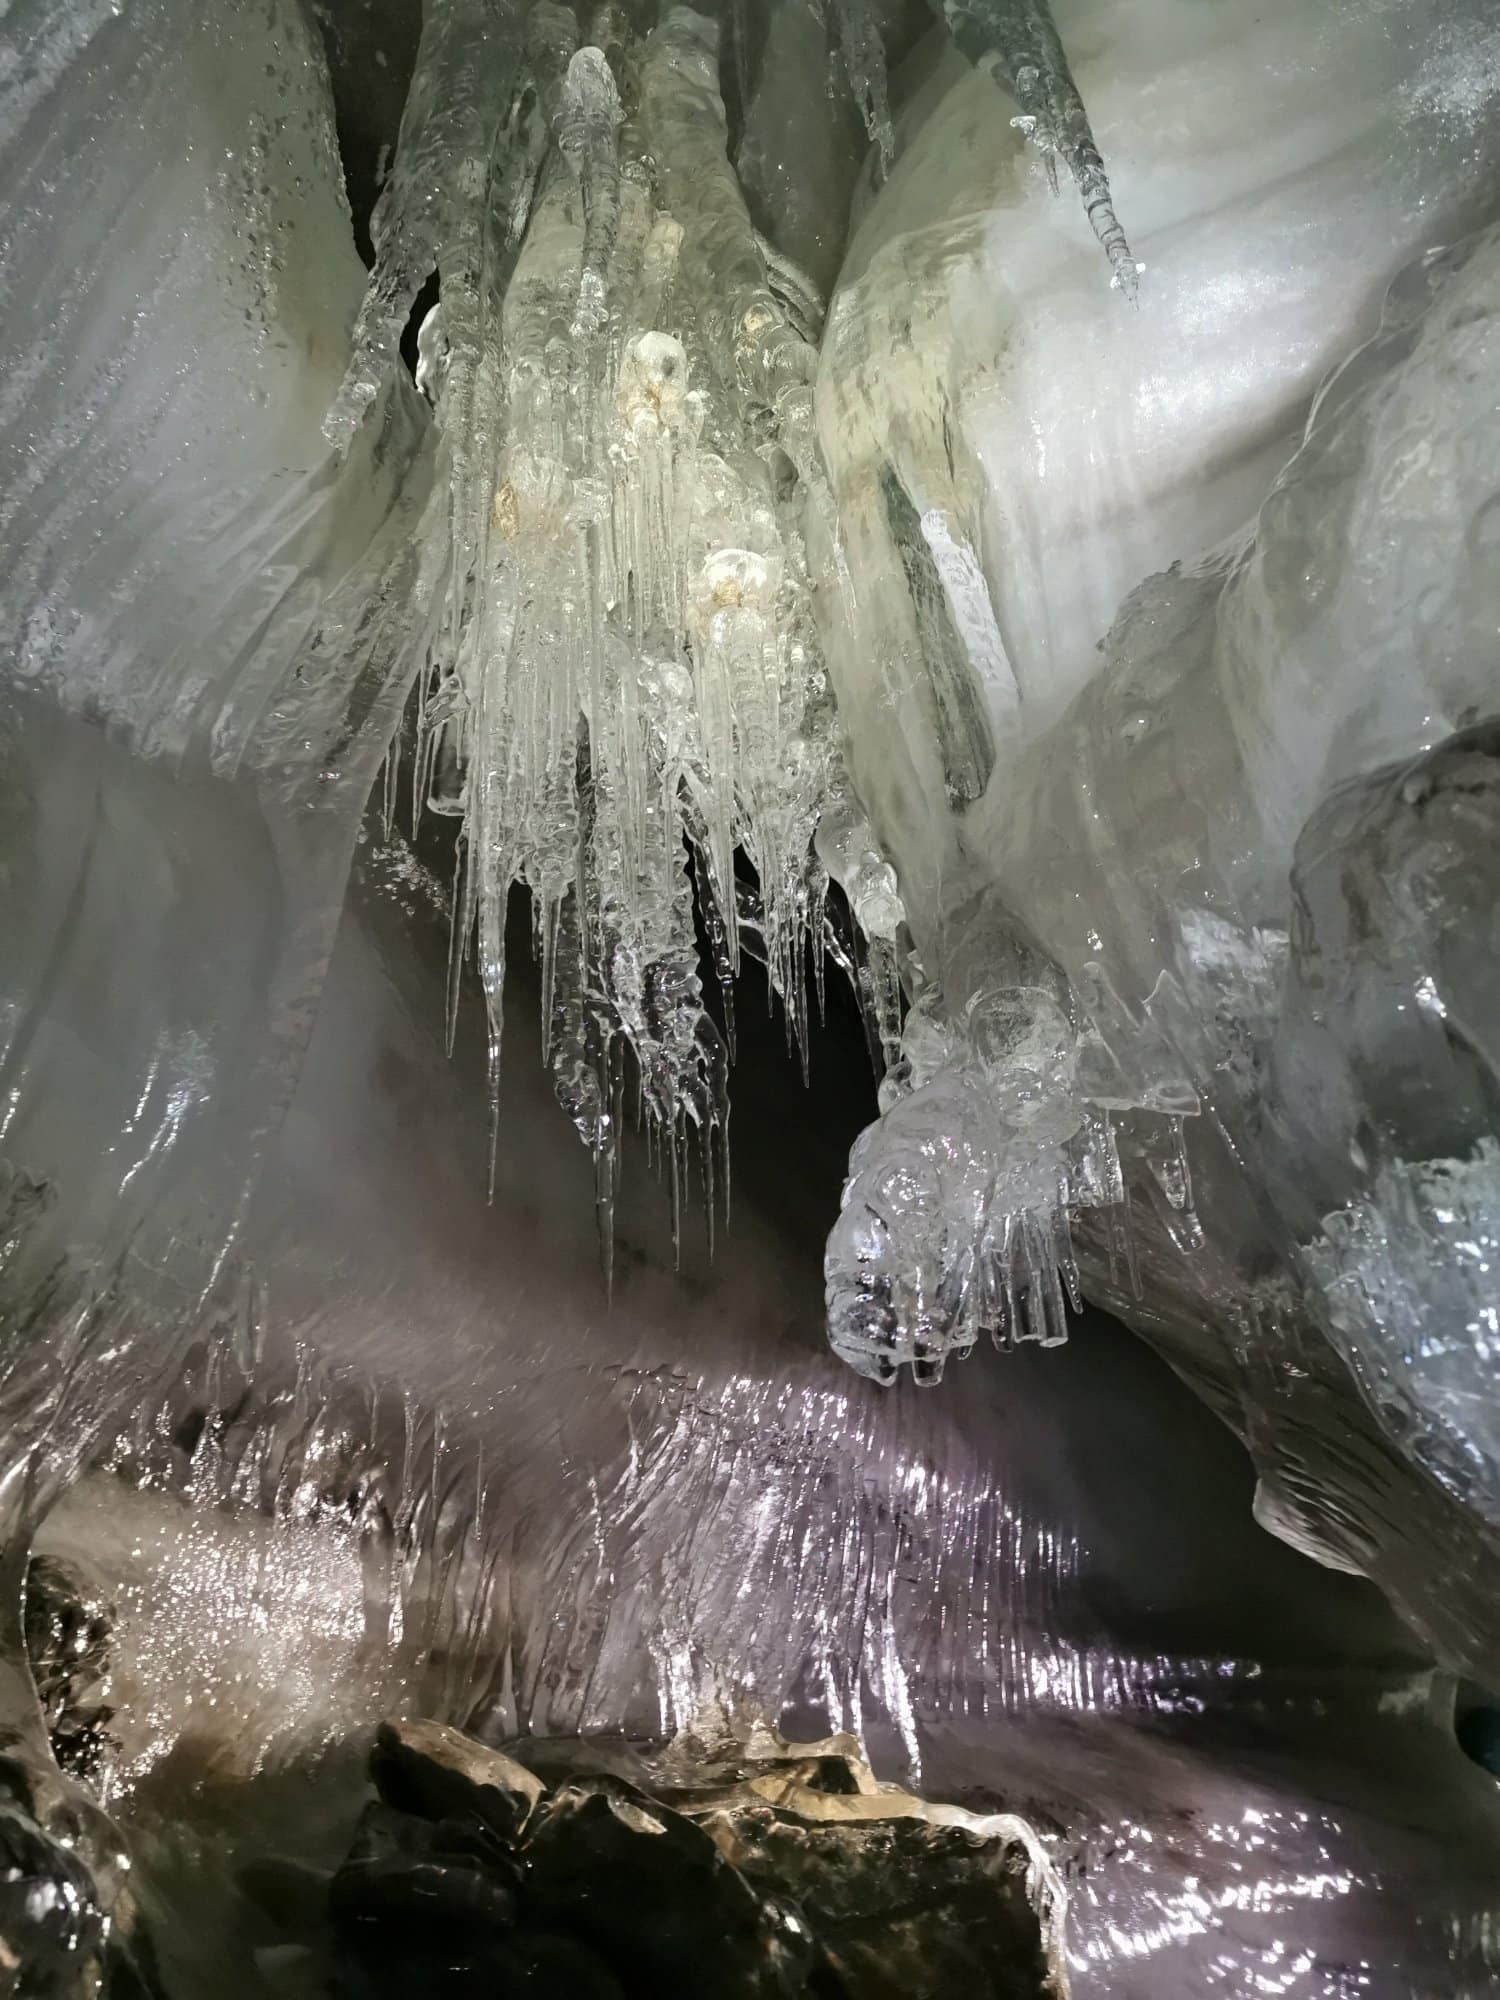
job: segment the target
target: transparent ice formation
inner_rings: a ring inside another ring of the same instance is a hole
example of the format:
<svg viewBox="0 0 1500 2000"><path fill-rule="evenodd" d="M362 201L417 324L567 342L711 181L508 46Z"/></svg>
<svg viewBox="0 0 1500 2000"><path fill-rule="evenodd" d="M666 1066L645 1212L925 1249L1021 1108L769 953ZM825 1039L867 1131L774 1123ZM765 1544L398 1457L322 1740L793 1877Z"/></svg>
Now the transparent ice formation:
<svg viewBox="0 0 1500 2000"><path fill-rule="evenodd" d="M6 1917L8 1965L21 1953L40 1992L85 1975L108 1930L70 1872L88 1857L106 1905L121 1872L95 1809L48 1766L40 1711L24 1683L17 1561L35 1516L88 1459L112 1413L139 1403L189 1333L217 1320L231 1340L241 1294L235 1250L255 1161L284 1107L338 919L358 820L402 701L401 665L424 566L428 450L415 391L392 379L342 465L323 442L319 422L335 390L360 287L317 52L298 8L194 10L151 0L139 8L18 6L6 15L0 120L5 355L0 467L0 644L5 664L0 703L0 1130L0 1394L7 1589L5 1837L13 1887Z"/></svg>
<svg viewBox="0 0 1500 2000"><path fill-rule="evenodd" d="M461 818L455 954L474 936L490 1022L497 1121L507 898L518 881L532 892L547 1053L560 1098L595 1157L600 1228L608 1259L621 1119L629 1091L669 1164L674 1214L695 1161L711 1219L727 1110L725 1038L703 1002L694 909L710 935L729 1040L740 949L736 850L755 871L757 940L798 1041L805 1042L809 937L821 948L823 877L811 844L833 752L800 523L806 485L814 476L810 383L816 359L777 260L764 254L727 155L716 22L678 7L629 47L578 46L563 10L543 3L529 17L530 59L508 69L506 90L474 83L473 123L454 135L477 44L456 9L430 15L397 166L375 217L378 263L333 432L342 437L429 263L437 268L445 359L434 408L452 468L452 525L445 602L424 668L415 756L418 805ZM445 214L434 213L430 149L442 149Z"/></svg>
<svg viewBox="0 0 1500 2000"><path fill-rule="evenodd" d="M1024 152L962 77L915 123L893 177L866 212L831 307L817 395L848 581L828 644L854 781L900 886L915 1001L885 1114L858 1143L827 1265L831 1336L838 1351L883 1380L905 1362L929 1382L987 1326L999 1341L1060 1338L1064 1292L1078 1286L1148 1332L1241 1428L1258 1458L1261 1518L1327 1561L1375 1574L1438 1648L1480 1675L1492 1655L1494 1180L1492 724L1497 692L1494 380L1500 238L1483 228L1498 129L1472 97L1496 82L1478 21L1467 98L1412 91L1406 55L1454 9L1359 10L1269 10L1248 34L1290 77L1274 126L1218 94L1229 86L1205 26L1157 8L1185 96L1170 145L1212 128L1225 144L1223 178L1193 196L1161 177L1163 133L1127 125L1132 40L1080 72L1151 282L1134 313L1100 314L1026 190ZM1302 162L1276 197L1248 185L1229 136L1242 112L1248 141ZM1455 1571L1417 1552L1453 1542ZM1359 1444L1333 1443L1334 1407Z"/></svg>
<svg viewBox="0 0 1500 2000"><path fill-rule="evenodd" d="M336 1866L359 1808L360 1731L402 1711L511 1736L647 1740L690 1762L719 1729L853 1730L882 1769L1004 1824L1067 1890L1066 1975L1080 2000L1277 1992L1308 2000L1489 1992L1500 1964L1495 1787L1453 1744L1451 1669L1500 1682L1500 1450L1492 1394L1500 1199L1495 1052L1497 57L1480 1L1001 0L929 14L867 0L689 9L427 0L407 106L358 268L320 45L301 5L12 3L0 34L0 1964L46 1994L156 1981L169 1996L305 1994L309 1964L246 1886L246 1861ZM826 954L850 975L880 1084L835 1220L845 1132L869 1116L869 1068L825 1036L800 1096ZM1072 1309L1086 1296L1130 1321L1251 1447L1258 1519L1341 1575L1316 1571L1256 1528L1235 1445L1137 1343ZM722 1211L729 1057L738 1049L736 1220L712 1256L677 1225L692 1179ZM919 1396L987 1333L1013 1352ZM610 1304L594 1267L595 1223L616 1254Z"/></svg>

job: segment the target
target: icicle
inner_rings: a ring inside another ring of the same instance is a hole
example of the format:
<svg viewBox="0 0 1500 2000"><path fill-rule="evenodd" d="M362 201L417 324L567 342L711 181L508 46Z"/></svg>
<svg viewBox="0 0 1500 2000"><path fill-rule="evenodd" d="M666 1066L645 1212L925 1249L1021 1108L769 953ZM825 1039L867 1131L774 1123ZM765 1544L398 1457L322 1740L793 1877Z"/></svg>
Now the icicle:
<svg viewBox="0 0 1500 2000"><path fill-rule="evenodd" d="M679 7L634 50L623 10L597 9L598 45L579 47L573 11L544 0L525 18L500 8L475 40L471 0L433 0L396 170L377 218L378 263L333 429L347 435L391 355L414 290L436 267L443 295L420 336L421 375L453 467L448 600L420 697L415 764L418 804L462 815L449 998L451 1036L466 953L475 941L489 1034L491 1114L497 1116L508 890L519 881L530 889L542 973L545 1051L558 1096L594 1158L601 1250L608 1273L625 1069L678 1211L696 1161L711 1222L716 1188L726 1190L727 1053L700 989L694 886L732 1025L730 987L739 963L737 857L756 871L766 965L805 1063L807 925L823 926L822 872L811 845L835 765L828 694L815 636L801 516L809 485L821 480L812 430L811 387L821 303L803 273L762 251L727 154L715 23ZM892 936L872 946L881 1039L894 1049L901 1007ZM625 121L616 76L627 77L636 112Z"/></svg>
<svg viewBox="0 0 1500 2000"><path fill-rule="evenodd" d="M444 286L460 263L476 274L485 203L473 191L487 186L498 135L510 103L510 80L521 38L519 5L505 0L428 0L410 94L404 111L394 166L371 217L377 261L355 331L352 355L343 385L323 427L330 442L346 448L395 361L403 328L421 287L434 270L443 272Z"/></svg>
<svg viewBox="0 0 1500 2000"><path fill-rule="evenodd" d="M584 256L573 330L578 339L588 341L608 323L606 279L619 228L621 196L617 136L622 113L617 89L608 63L598 48L580 48L569 65L558 125L558 143L578 179L584 210Z"/></svg>
<svg viewBox="0 0 1500 2000"><path fill-rule="evenodd" d="M1059 157L1073 175L1092 229L1109 261L1113 285L1133 300L1137 292L1139 271L1113 207L1107 175L1047 0L942 0L942 13L955 44L975 65L989 72L1014 99L1020 112L1014 123L1041 152L1054 188Z"/></svg>
<svg viewBox="0 0 1500 2000"><path fill-rule="evenodd" d="M958 941L996 984L981 985L954 1022L936 988L918 988L880 1096L882 1115L858 1140L825 1263L829 1334L834 1348L860 1372L888 1384L907 1363L922 1384L938 1380L946 1356L968 1354L984 1326L1003 1349L1028 1341L1051 1346L1066 1339L1068 1309L1082 1303L1070 1218L1081 1210L1099 1211L1115 1285L1138 1297L1135 1237L1110 1102L1091 1101L1087 1082L1117 1083L1122 1066L1084 1065L1093 1048L1086 1010L1055 968L993 910L979 909ZM1148 1113L1145 1142L1169 1223L1187 1255L1196 1242L1182 1118ZM820 830L820 846L845 875L858 879L863 830L844 805Z"/></svg>
<svg viewBox="0 0 1500 2000"><path fill-rule="evenodd" d="M871 13L869 0L832 0L837 23L840 48L851 91L872 144L878 149L881 176L888 174L894 159L894 133L889 106L885 54L878 27Z"/></svg>
<svg viewBox="0 0 1500 2000"><path fill-rule="evenodd" d="M872 830L847 795L826 806L817 833L817 863L844 891L856 928L854 944L854 981L875 1074L889 1081L882 1102L907 1087L901 1063L903 996L900 972L899 940L906 918L893 869L880 852Z"/></svg>

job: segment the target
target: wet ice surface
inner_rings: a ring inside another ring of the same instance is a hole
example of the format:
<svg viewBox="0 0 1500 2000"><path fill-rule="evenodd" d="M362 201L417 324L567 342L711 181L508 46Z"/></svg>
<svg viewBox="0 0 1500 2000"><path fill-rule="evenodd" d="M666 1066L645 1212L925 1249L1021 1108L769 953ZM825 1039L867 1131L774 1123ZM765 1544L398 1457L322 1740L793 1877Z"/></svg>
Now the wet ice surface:
<svg viewBox="0 0 1500 2000"><path fill-rule="evenodd" d="M846 575L828 650L856 788L893 866L909 919L912 1009L876 1124L858 1142L827 1261L830 1333L839 1352L879 1380L906 1365L928 1383L978 1339L1058 1341L1069 1290L1106 1302L1166 1351L1245 1435L1260 1468L1259 1517L1322 1560L1375 1575L1442 1657L1484 1677L1494 1650L1489 1393L1493 1365L1494 1103L1491 936L1494 653L1495 46L1480 13L1445 7L1269 8L1229 17L1167 5L1075 9L1079 75L1146 278L1136 312L1098 312L1089 236L1053 204L1023 141L947 51L905 98L896 168L860 214L827 318L817 402ZM1463 89L1435 51L1468 50ZM1264 81L1265 98L1233 83L1239 62Z"/></svg>
<svg viewBox="0 0 1500 2000"><path fill-rule="evenodd" d="M818 1218L868 1085L852 1054L818 1043L816 1099L830 1122L791 1169L774 1141L801 1092L775 1027L751 1036L736 1227L711 1268L699 1253L674 1282L666 1218L646 1187L624 1204L616 1300L605 1312L588 1222L590 1173L536 1064L512 1064L496 1208L483 1205L483 1041L473 1023L451 1067L440 1048L445 929L412 855L373 836L362 849L318 1027L255 1228L268 1353L294 1327L319 1363L409 1388L417 1421L443 1410L460 1506L491 1526L489 1593L469 1546L464 1582L434 1608L430 1579L411 1571L405 1635L389 1653L368 1638L392 1550L330 1468L350 1461L328 1443L277 1467L278 1507L208 1504L227 1449L178 1425L184 1449L156 1461L198 1504L96 1478L74 1491L43 1531L46 1546L85 1551L120 1578L113 1802L135 1836L175 1990L276 1993L276 1932L233 1888L232 1865L259 1850L332 1864L363 1797L357 1730L388 1711L443 1712L487 1730L659 1735L739 1687L801 1732L861 1722L884 1776L919 1775L927 1796L1024 1813L1042 1833L1070 1888L1069 1955L1075 1993L1152 1996L1269 1989L1300 1997L1484 1991L1499 1813L1493 1784L1458 1752L1429 1673L1370 1588L1314 1569L1254 1528L1237 1448L1164 1370L1107 1321L1079 1323L1064 1350L973 1359L955 1397L862 1384L821 1349ZM522 988L507 1027L523 1050L536 1018ZM305 1451L317 1403L275 1427ZM209 1897L224 1926L190 1920Z"/></svg>
<svg viewBox="0 0 1500 2000"><path fill-rule="evenodd" d="M874 1109L853 1034L810 1038L818 1084L801 1098L778 1022L741 1000L734 1228L713 1262L621 1133L618 1085L640 1066L678 1195L725 1118L719 1030L705 1004L682 836L721 985L761 945L795 1016L830 871L860 926L853 957L899 1169L866 1205L915 1203L922 1251L860 1297L866 1230L852 1201L832 1261L836 1341L855 1360L923 1364L1000 1334L1055 1342L1075 1258L1061 1208L1118 1210L1127 1176L1151 1192L1075 1261L1250 1439L1260 1518L1329 1561L1372 1569L1450 1662L1494 1660L1485 1327L1458 1327L1492 1239L1483 935L1492 844L1493 239L1411 264L1393 311L1291 457L1318 376L1372 330L1384 282L1433 240L1477 221L1492 156L1493 46L1476 8L1372 0L1334 8L1059 7L1073 73L1036 0L947 10L958 52L937 33L892 80L876 66L915 38L861 0L756 35L675 9L645 39L605 18L447 2L430 14L390 197L371 221L381 258L345 374L358 287L316 50L294 8L253 15L149 0L129 17L20 4L0 103L6 242L1 1497L13 1557L48 1499L38 1546L93 1563L121 1607L106 1696L107 1792L174 1993L294 1991L298 1968L233 1877L252 1851L328 1861L347 1849L366 1729L392 1710L451 1715L491 1736L655 1739L745 1706L800 1733L862 1730L880 1767L937 1796L1024 1814L1070 1888L1068 1959L1076 1992L1296 1996L1489 1991L1495 1979L1494 1785L1459 1754L1427 1659L1367 1588L1275 1545L1252 1525L1250 1481L1228 1435L1115 1326L1075 1321L1066 1344L879 1390L825 1350L821 1245L850 1134ZM387 795L406 813L412 769L470 842L459 945L475 925L490 1028L465 973L447 992L453 852L358 819L409 686L425 703ZM18 1676L17 1577L0 1620L0 1720L32 1825L102 1856ZM1299 1265L1338 1301L1315 1338L1279 1290L1235 1178L1189 1157L1211 1124L1275 1153L1273 1272ZM961 1202L992 1199L991 1132L1003 1126L1018 1223L978 1284ZM430 419L393 355L434 264L442 300L421 331ZM1152 577L1244 525L1282 475L1238 565L1226 556ZM856 238L815 355L865 130ZM1202 979L1183 1009L1159 980L1169 937ZM506 887L527 880L539 911L540 978ZM614 1297L597 1276L595 1211L614 1224ZM502 1009L508 1053L499 1127L490 1118ZM1392 882L1402 918L1359 929ZM734 881L736 848L757 862L761 896Z"/></svg>

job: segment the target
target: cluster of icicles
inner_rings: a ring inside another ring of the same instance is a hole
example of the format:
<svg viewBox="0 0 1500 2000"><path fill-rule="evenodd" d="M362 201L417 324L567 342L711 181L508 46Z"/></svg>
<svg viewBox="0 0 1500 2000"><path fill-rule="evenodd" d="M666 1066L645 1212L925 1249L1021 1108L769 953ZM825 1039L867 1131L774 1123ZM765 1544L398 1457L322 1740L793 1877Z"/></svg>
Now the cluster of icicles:
<svg viewBox="0 0 1500 2000"><path fill-rule="evenodd" d="M763 962L805 1063L809 986L820 994L827 945L857 982L877 1057L900 1054L899 900L844 780L813 608L809 530L836 552L839 537L814 435L812 392L823 306L812 283L756 232L727 151L718 23L679 6L646 31L612 0L595 8L583 40L573 9L546 0L528 10L496 0L431 0L395 164L372 219L378 259L328 436L346 444L377 395L419 291L435 271L442 293L421 328L418 381L433 403L448 463L448 548L420 686L413 783L417 807L461 820L451 1010L468 950L475 949L490 1022L492 1117L497 1116L508 891L527 885L542 972L544 1049L559 1097L591 1152L607 1272L626 1093L668 1173L675 1239L690 1172L700 1174L709 1218L727 1191L727 1070L733 1047L732 989L747 942ZM945 16L951 33L1029 109L1020 122L1048 155L1071 165L1112 263L1123 253L1085 118L1043 0ZM893 150L880 32L860 0L836 0L837 43L882 171ZM846 951L827 921L830 869L848 894L859 936ZM722 997L722 1032L701 989L700 934L707 940Z"/></svg>

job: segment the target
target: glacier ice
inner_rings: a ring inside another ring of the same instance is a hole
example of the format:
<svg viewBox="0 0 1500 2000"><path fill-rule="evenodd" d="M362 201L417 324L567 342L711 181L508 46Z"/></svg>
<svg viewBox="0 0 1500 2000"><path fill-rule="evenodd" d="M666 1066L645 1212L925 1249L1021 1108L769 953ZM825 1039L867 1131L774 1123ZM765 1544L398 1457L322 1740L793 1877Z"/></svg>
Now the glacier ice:
<svg viewBox="0 0 1500 2000"><path fill-rule="evenodd" d="M390 382L348 462L337 464L318 429L337 382L360 287L314 43L299 9L199 11L149 3L123 18L109 6L11 8L3 28L4 343L0 758L0 1061L5 1157L0 1166L0 1476L7 1550L4 1692L7 1974L71 1992L123 1922L125 1861L95 1805L48 1763L42 1714L24 1678L19 1562L33 1520L88 1459L112 1414L136 1404L206 1318L233 1327L243 1274L234 1257L255 1160L284 1105L338 917L358 820L404 694L401 672L423 554L428 451L414 390ZM87 1859L104 1908L78 1881Z"/></svg>
<svg viewBox="0 0 1500 2000"><path fill-rule="evenodd" d="M892 1771L1024 1828L1069 1886L1065 1973L1078 1995L1274 1990L1318 2000L1488 1989L1496 1964L1494 1789L1452 1742L1451 1687L1430 1663L1497 1681L1495 1291L1496 41L1478 0L779 0L720 12L429 0L365 281L343 192L319 38L297 0L250 9L17 1L0 25L0 1938L45 1990L88 1991L95 1960L173 1993L306 1990L301 1947L264 1925L241 1865L273 1851L336 1866L359 1806L360 1732L393 1711L451 1718L491 1739L646 1738L688 1769L723 1735L851 1728ZM1224 1441L1144 1351L1075 1316L1086 1295L1129 1320L1250 1445L1252 1524ZM840 1214L841 1129L875 1109L824 956L849 974L878 1076L878 1115L853 1154ZM736 1100L736 1218L710 1257L678 1219L725 1202L731 1056L750 1086ZM986 1333L1015 1351L918 1397ZM776 1062L812 1058L819 1129Z"/></svg>
<svg viewBox="0 0 1500 2000"><path fill-rule="evenodd" d="M1304 170L1278 202L1244 190L1238 157L1195 217L1149 182L1130 204L1138 246L1158 278L1135 312L1111 321L1083 303L1053 223L1030 218L1020 146L961 77L916 126L891 180L866 212L832 303L817 396L849 584L828 645L855 785L892 862L908 912L910 1089L859 1142L827 1261L831 1332L839 1351L882 1378L905 1362L929 1382L987 1326L999 1339L1060 1337L1064 1289L1080 1284L1155 1337L1248 1434L1262 1471L1261 1516L1325 1559L1375 1574L1444 1653L1482 1675L1495 1640L1486 1584L1439 1576L1414 1548L1458 1537L1461 1571L1487 1576L1486 1486L1490 1083L1475 954L1450 1010L1440 939L1486 927L1483 743L1460 734L1494 709L1493 408L1495 236L1480 229L1496 126L1414 92L1384 10L1328 21L1301 9L1263 22L1294 77L1278 147L1294 147ZM1343 1457L1321 1443L1340 1397L1362 1446ZM1338 118L1324 117L1317 65L1337 58L1344 80ZM1116 126L1109 142L1122 202L1132 187L1132 140ZM1368 788L1414 805L1376 834ZM1414 877L1411 892L1373 899L1383 864ZM1212 89L1185 98L1187 119L1225 120ZM1171 40L1186 74L1207 51L1188 29ZM1416 1475L1394 1509L1384 1492L1403 1453ZM1083 85L1098 118L1122 65ZM1261 479L1271 487L1247 535L1236 514ZM1018 210L992 205L998 176L1022 178ZM1262 320L1276 323L1277 359L1254 367ZM1373 285L1398 271L1365 344ZM1354 353L1316 389L1342 330ZM1130 588L1153 554L1172 567ZM1286 429L1312 399L1296 450Z"/></svg>

